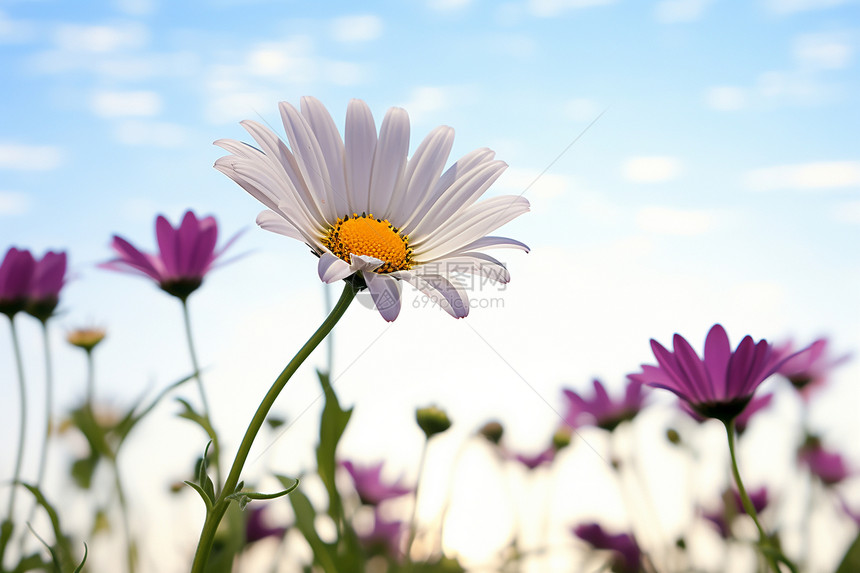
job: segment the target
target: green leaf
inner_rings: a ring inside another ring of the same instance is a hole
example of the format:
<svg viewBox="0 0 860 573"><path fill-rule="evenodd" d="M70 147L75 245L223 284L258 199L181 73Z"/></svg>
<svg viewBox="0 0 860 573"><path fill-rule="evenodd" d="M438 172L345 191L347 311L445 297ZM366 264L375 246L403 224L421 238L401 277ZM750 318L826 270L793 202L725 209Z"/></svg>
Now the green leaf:
<svg viewBox="0 0 860 573"><path fill-rule="evenodd" d="M208 474L208 452L212 442L210 439L205 448L203 455L199 462L197 474L198 483L213 503L215 499L214 485Z"/></svg>
<svg viewBox="0 0 860 573"><path fill-rule="evenodd" d="M49 545L53 559L61 571L66 571L73 568L75 562L68 538L63 534L60 523L59 517L55 509L46 499L38 487L22 482L17 482L31 492L40 506L44 508L48 515L55 535L55 544L52 549ZM36 535L40 540L42 539Z"/></svg>
<svg viewBox="0 0 860 573"><path fill-rule="evenodd" d="M88 547L85 541L84 544L84 549L85 549L83 558L79 565L76 567L73 573L80 573L82 570L86 562L88 555Z"/></svg>
<svg viewBox="0 0 860 573"><path fill-rule="evenodd" d="M51 566L51 564L44 561L39 553L35 553L21 559L12 571L12 573L26 573L27 571L38 570L47 571Z"/></svg>
<svg viewBox="0 0 860 573"><path fill-rule="evenodd" d="M314 555L314 561L318 564L328 573L337 573L336 560L336 551L335 547L322 541L315 529L316 512L310 501L301 490L296 490L289 497L295 516L296 526L310 546Z"/></svg>
<svg viewBox="0 0 860 573"><path fill-rule="evenodd" d="M227 496L226 499L239 502L239 508L243 510L251 500L266 500L278 498L288 494L295 490L299 484L299 480L288 478L284 476L276 475L279 480L284 485L286 489L274 493L268 494L257 492L243 492L239 491Z"/></svg>
<svg viewBox="0 0 860 573"><path fill-rule="evenodd" d="M206 432L210 439L214 441L216 437L214 429L206 418L206 417L197 413L192 407L189 402L182 398L177 397L175 400L184 406L185 410L179 414L179 417L187 419L196 423Z"/></svg>
<svg viewBox="0 0 860 573"><path fill-rule="evenodd" d="M95 471L101 456L95 452L91 452L89 456L77 460L71 465L70 473L77 486L83 489L90 489Z"/></svg>
<svg viewBox="0 0 860 573"><path fill-rule="evenodd" d="M184 483L188 485L194 489L200 495L204 502L206 506L207 514L211 511L213 504L213 498L209 496L205 490L199 485L191 481L185 480Z"/></svg>
<svg viewBox="0 0 860 573"><path fill-rule="evenodd" d="M195 377L194 372L171 384L164 389L142 410L138 413L135 413L136 406L125 416L121 422L116 425L115 431L120 443L124 440L137 423L150 413L163 398L172 391ZM138 404L143 401L139 399Z"/></svg>
<svg viewBox="0 0 860 573"><path fill-rule="evenodd" d="M858 535L846 552L841 563L835 573L855 573L860 570L860 533Z"/></svg>
<svg viewBox="0 0 860 573"><path fill-rule="evenodd" d="M335 483L336 461L336 452L338 444L346 428L352 413L352 409L346 410L342 409L327 374L319 371L317 373L324 392L325 403L320 423L320 440L317 449L317 459L318 473L326 488L329 499L329 515L338 523L342 521L342 503Z"/></svg>

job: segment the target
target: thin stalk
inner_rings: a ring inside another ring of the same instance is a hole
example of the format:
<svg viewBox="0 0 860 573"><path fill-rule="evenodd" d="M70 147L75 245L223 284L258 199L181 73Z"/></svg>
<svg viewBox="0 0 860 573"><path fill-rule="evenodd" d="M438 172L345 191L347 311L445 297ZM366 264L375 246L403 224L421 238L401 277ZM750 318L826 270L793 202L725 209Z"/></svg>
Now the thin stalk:
<svg viewBox="0 0 860 573"><path fill-rule="evenodd" d="M47 321L42 321L42 330L45 361L45 423L44 440L41 451L38 465L36 486L41 490L46 469L46 463L52 424L53 400L53 377L51 356ZM37 508L37 504L33 504L27 522L32 522Z"/></svg>
<svg viewBox="0 0 860 573"><path fill-rule="evenodd" d="M7 521L12 524L14 512L16 493L18 489L17 485L20 481L20 475L24 449L25 445L25 438L27 414L27 407L25 377L19 339L13 318L10 316L10 325L14 352L18 373L19 384L20 414L19 438L14 471L8 506Z"/></svg>
<svg viewBox="0 0 860 573"><path fill-rule="evenodd" d="M118 501L120 506L124 537L126 546L127 566L128 573L135 573L136 565L136 550L131 533L127 500L121 480L120 472L117 458L111 458L111 461Z"/></svg>
<svg viewBox="0 0 860 573"><path fill-rule="evenodd" d="M329 333L344 314L358 291L351 283L345 282L344 290L332 311L317 330L302 347L277 378L261 402L250 423L239 447L223 488L207 513L190 573L201 573L205 570L218 526L230 503L227 496L233 493L239 481L240 475L254 441L276 399L294 373Z"/></svg>
<svg viewBox="0 0 860 573"><path fill-rule="evenodd" d="M94 399L94 369L93 348L86 348L87 364L87 376L86 383L87 385L86 402L91 409Z"/></svg>
<svg viewBox="0 0 860 573"><path fill-rule="evenodd" d="M332 333L327 337L326 344L327 359L326 364L326 373L330 376L330 380L333 375L333 364L334 342L334 335ZM323 282L324 297L325 311L327 315L331 312L332 307L331 298L330 285Z"/></svg>
<svg viewBox="0 0 860 573"><path fill-rule="evenodd" d="M406 548L406 556L410 571L412 562L411 551L417 532L417 509L419 498L419 488L426 461L426 455L429 443L429 438L425 438L421 452L418 467L418 472L414 495L414 502L411 513L409 529L409 536Z"/></svg>
<svg viewBox="0 0 860 573"><path fill-rule="evenodd" d="M188 304L186 299L181 299L182 303L184 321L187 341L192 364L194 371L201 399L203 414L206 423L211 430L212 450L215 463L216 481L216 487L220 487L222 479L220 460L220 446L216 431L212 425L209 406L201 374L193 340Z"/></svg>
<svg viewBox="0 0 860 573"><path fill-rule="evenodd" d="M769 538L761 525L755 508L744 486L738 469L735 442L735 431L734 420L723 422L726 429L733 474L745 511L753 520L759 534L759 546L771 569L777 573L781 573L777 561L785 563L793 573L797 573L797 567L776 548L772 545Z"/></svg>

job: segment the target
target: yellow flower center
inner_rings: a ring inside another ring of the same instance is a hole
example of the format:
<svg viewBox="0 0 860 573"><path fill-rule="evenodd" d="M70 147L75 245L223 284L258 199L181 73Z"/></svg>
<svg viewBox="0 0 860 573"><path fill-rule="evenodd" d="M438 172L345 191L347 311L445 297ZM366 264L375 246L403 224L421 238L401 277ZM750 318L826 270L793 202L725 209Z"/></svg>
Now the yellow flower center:
<svg viewBox="0 0 860 573"><path fill-rule="evenodd" d="M328 231L322 242L334 255L350 264L350 254L370 256L385 262L375 272L382 274L412 268L412 250L408 244L408 237L401 236L396 228L387 220L376 219L373 215L363 213L340 218Z"/></svg>

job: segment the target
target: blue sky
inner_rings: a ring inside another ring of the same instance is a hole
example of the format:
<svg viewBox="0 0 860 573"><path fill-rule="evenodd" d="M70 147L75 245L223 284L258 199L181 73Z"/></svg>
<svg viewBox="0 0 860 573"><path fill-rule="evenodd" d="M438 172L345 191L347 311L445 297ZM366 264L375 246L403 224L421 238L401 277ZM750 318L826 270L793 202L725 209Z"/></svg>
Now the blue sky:
<svg viewBox="0 0 860 573"><path fill-rule="evenodd" d="M250 139L237 123L244 118L265 121L281 134L276 102L313 94L328 107L340 128L349 98L366 99L378 121L390 105L405 106L412 119L412 148L437 124L453 125L457 133L452 160L477 147L489 146L511 166L489 193L526 193L533 211L510 224L502 232L530 244L531 254L506 253L513 280L501 294L504 308L478 309L458 323L437 311L408 306L392 326L357 304L338 331L336 364L344 366L342 393L358 405L352 447L368 456L391 453L361 437L379 426L379 416L408 425L412 406L436 400L460 417L464 433L494 414L510 424L512 442L535 449L557 419L544 401L557 405L561 384L584 389L595 375L616 386L648 356L649 337L668 342L675 331L699 345L711 323L723 322L734 342L746 334L780 340L830 334L840 350L860 349L860 136L860 3L845 0L706 1L539 0L497 3L478 0L422 0L364 3L117 0L98 2L0 0L0 110L0 248L68 249L74 279L66 289L55 335L58 349L63 330L85 323L103 324L111 333L101 353L105 394L117 403L187 373L177 307L144 281L93 268L108 257L113 232L151 249L155 214L166 213L175 223L186 208L217 216L225 236L247 229L234 251L250 254L213 274L192 301L204 362L211 363L215 408L241 410L221 431L238 438L257 396L321 318L323 306L315 262L305 247L253 227L260 205L212 167L218 138ZM843 368L817 419L845 421L834 440L860 430L846 415L859 370L853 365ZM295 416L317 396L309 370L282 405ZM40 373L36 326L23 323L32 378ZM62 347L56 359L73 373L80 370L79 356ZM191 433L175 457L180 465L198 449ZM235 378L254 380L251 396L234 397ZM0 365L9 365L8 332L0 328ZM295 441L306 462L311 420ZM81 397L81 385L61 388L61 404ZM415 448L385 444L400 452L406 469ZM4 415L13 431L12 400L5 400ZM380 363L398 376L378 377Z"/></svg>

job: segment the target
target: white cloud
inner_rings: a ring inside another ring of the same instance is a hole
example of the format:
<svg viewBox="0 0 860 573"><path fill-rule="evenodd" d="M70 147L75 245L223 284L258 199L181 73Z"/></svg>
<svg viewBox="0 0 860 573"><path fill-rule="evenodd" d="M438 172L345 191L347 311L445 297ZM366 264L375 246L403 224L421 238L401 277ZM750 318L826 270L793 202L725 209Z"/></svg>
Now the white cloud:
<svg viewBox="0 0 860 573"><path fill-rule="evenodd" d="M747 92L743 88L732 86L715 86L708 89L705 96L706 105L711 108L720 111L736 111L744 108L747 104Z"/></svg>
<svg viewBox="0 0 860 573"><path fill-rule="evenodd" d="M623 173L625 178L630 181L637 183L656 183L668 181L676 178L681 173L681 164L680 160L674 157L664 156L645 156L629 158L623 165Z"/></svg>
<svg viewBox="0 0 860 573"><path fill-rule="evenodd" d="M462 86L420 86L412 89L410 100L400 105L407 110L413 124L428 123L438 112L471 99L470 89Z"/></svg>
<svg viewBox="0 0 860 573"><path fill-rule="evenodd" d="M180 146L188 140L188 130L180 125L167 122L158 122L135 120L125 120L118 123L115 127L115 136L119 142L128 145L139 145L171 148Z"/></svg>
<svg viewBox="0 0 860 573"><path fill-rule="evenodd" d="M374 15L367 14L363 15L344 16L336 19L332 22L331 29L331 33L334 40L339 42L348 43L354 43L371 41L380 37L383 30L383 23L382 19Z"/></svg>
<svg viewBox="0 0 860 573"><path fill-rule="evenodd" d="M584 122L594 120L596 116L600 113L601 109L597 102L588 98L575 98L567 102L564 106L564 115L572 120Z"/></svg>
<svg viewBox="0 0 860 573"><path fill-rule="evenodd" d="M279 96L272 91L261 89L257 91L242 90L228 91L217 95L207 104L206 116L209 122L216 124L226 124L254 117L259 113L265 113L274 109Z"/></svg>
<svg viewBox="0 0 860 573"><path fill-rule="evenodd" d="M310 81L316 77L316 73L318 61L313 55L313 42L311 38L306 36L299 36L283 42L273 42L260 44L254 47L246 56L247 72L254 76L271 77L282 77L289 76L291 82L302 83Z"/></svg>
<svg viewBox="0 0 860 573"><path fill-rule="evenodd" d="M156 11L156 4L155 0L115 0L114 4L118 10L129 15L136 16L145 16L150 15Z"/></svg>
<svg viewBox="0 0 860 573"><path fill-rule="evenodd" d="M692 210L655 206L641 208L636 215L636 224L643 231L656 234L688 236L700 235L706 233L714 228L716 220L716 213L704 210Z"/></svg>
<svg viewBox="0 0 860 573"><path fill-rule="evenodd" d="M711 0L662 0L655 6L655 12L656 18L659 22L664 23L693 22L700 19Z"/></svg>
<svg viewBox="0 0 860 573"><path fill-rule="evenodd" d="M784 15L801 12L817 10L835 7L841 5L846 4L848 0L768 0L767 6L770 11L780 15Z"/></svg>
<svg viewBox="0 0 860 573"><path fill-rule="evenodd" d="M336 61L322 62L321 71L323 78L333 84L343 86L350 86L359 84L368 79L369 73L363 65L352 62Z"/></svg>
<svg viewBox="0 0 860 573"><path fill-rule="evenodd" d="M781 189L798 189L805 190L852 187L860 187L860 161L831 161L767 167L753 170L744 175L744 181L747 188L758 191L767 191Z"/></svg>
<svg viewBox="0 0 860 573"><path fill-rule="evenodd" d="M149 117L158 115L162 109L162 99L156 92L148 91L98 91L93 94L90 101L91 110L98 116L107 118L128 117Z"/></svg>
<svg viewBox="0 0 860 573"><path fill-rule="evenodd" d="M832 215L833 219L838 221L856 224L860 224L860 201L850 201L837 205L832 211Z"/></svg>
<svg viewBox="0 0 860 573"><path fill-rule="evenodd" d="M852 55L852 46L842 35L821 33L822 34L805 34L800 36L795 40L794 53L798 61L802 65L817 69L838 69L846 67L850 62Z"/></svg>
<svg viewBox="0 0 860 573"><path fill-rule="evenodd" d="M432 9L437 11L448 12L460 10L469 6L472 2L472 0L428 0L428 6Z"/></svg>
<svg viewBox="0 0 860 573"><path fill-rule="evenodd" d="M146 27L138 23L127 23L120 25L91 25L63 24L57 27L54 34L54 40L58 48L65 51L74 52L101 53L110 53L126 49L140 48L146 45L149 35Z"/></svg>
<svg viewBox="0 0 860 573"><path fill-rule="evenodd" d="M531 13L536 16L541 17L550 17L557 16L567 11L605 5L613 4L616 0L529 0L528 6Z"/></svg>
<svg viewBox="0 0 860 573"><path fill-rule="evenodd" d="M31 204L30 198L22 192L12 191L0 191L0 216L12 216L25 214L30 210Z"/></svg>
<svg viewBox="0 0 860 573"><path fill-rule="evenodd" d="M0 44L14 44L27 42L31 40L35 37L36 29L33 23L23 20L14 20L8 17L4 12L0 11Z"/></svg>
<svg viewBox="0 0 860 573"><path fill-rule="evenodd" d="M64 161L64 153L59 147L44 145L39 146L6 142L0 142L0 169L36 171L51 170L58 168Z"/></svg>
<svg viewBox="0 0 860 573"><path fill-rule="evenodd" d="M550 173L540 174L539 170L508 168L501 176L493 188L499 190L504 190L510 193L517 194L525 193L526 196L544 199L550 199L564 194L572 186L569 177L562 175Z"/></svg>

